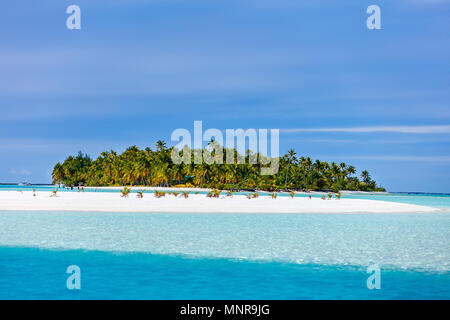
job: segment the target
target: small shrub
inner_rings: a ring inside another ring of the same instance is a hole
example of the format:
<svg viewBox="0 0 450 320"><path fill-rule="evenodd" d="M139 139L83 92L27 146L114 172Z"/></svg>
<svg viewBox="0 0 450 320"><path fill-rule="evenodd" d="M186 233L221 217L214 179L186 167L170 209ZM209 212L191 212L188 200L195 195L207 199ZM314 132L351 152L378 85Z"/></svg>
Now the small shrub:
<svg viewBox="0 0 450 320"><path fill-rule="evenodd" d="M191 192L187 191L182 191L182 198L183 196L186 200L189 196L189 193Z"/></svg>
<svg viewBox="0 0 450 320"><path fill-rule="evenodd" d="M129 188L125 186L124 189L121 190L121 197L126 197L124 198L128 197L129 193L131 192L131 188Z"/></svg>
<svg viewBox="0 0 450 320"><path fill-rule="evenodd" d="M326 197L324 196L321 197L322 200L326 200Z"/></svg>
<svg viewBox="0 0 450 320"><path fill-rule="evenodd" d="M228 190L226 195L227 197L231 197L233 194L234 193L230 190Z"/></svg>
<svg viewBox="0 0 450 320"><path fill-rule="evenodd" d="M190 183L185 183L187 184L180 184L173 186L176 188L193 188L194 186L194 185Z"/></svg>
<svg viewBox="0 0 450 320"><path fill-rule="evenodd" d="M293 192L292 190L289 194L292 199L294 198L295 194L294 190Z"/></svg>
<svg viewBox="0 0 450 320"><path fill-rule="evenodd" d="M140 190L142 191L137 191L137 193L136 197L139 198L143 198L144 190Z"/></svg>
<svg viewBox="0 0 450 320"><path fill-rule="evenodd" d="M207 193L207 197L210 198L219 198L219 197L221 193L221 191L216 189L213 189L213 190Z"/></svg>
<svg viewBox="0 0 450 320"><path fill-rule="evenodd" d="M339 200L340 200L342 195L341 195L340 191L336 194L336 198Z"/></svg>
<svg viewBox="0 0 450 320"><path fill-rule="evenodd" d="M58 189L54 190L53 190L51 195L49 196L52 197L57 197L57 195Z"/></svg>
<svg viewBox="0 0 450 320"><path fill-rule="evenodd" d="M328 193L328 199L331 200L333 195L331 194L333 193Z"/></svg>
<svg viewBox="0 0 450 320"><path fill-rule="evenodd" d="M155 191L155 194L154 194L156 198L166 197L165 196L165 192Z"/></svg>
<svg viewBox="0 0 450 320"><path fill-rule="evenodd" d="M277 193L275 192L271 194L270 195L272 199L276 199L277 197Z"/></svg>
<svg viewBox="0 0 450 320"><path fill-rule="evenodd" d="M172 192L171 194L176 197L180 194L177 192Z"/></svg>

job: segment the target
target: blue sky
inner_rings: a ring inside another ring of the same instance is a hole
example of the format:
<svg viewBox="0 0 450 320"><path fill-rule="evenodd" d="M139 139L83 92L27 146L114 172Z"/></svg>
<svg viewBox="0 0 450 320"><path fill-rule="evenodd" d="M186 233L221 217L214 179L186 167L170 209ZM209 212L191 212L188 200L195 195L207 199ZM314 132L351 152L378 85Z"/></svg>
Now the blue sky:
<svg viewBox="0 0 450 320"><path fill-rule="evenodd" d="M152 146L159 139L170 141L171 132L177 128L193 129L193 120L202 120L204 128L280 128L280 148L283 153L293 146L298 154L329 161L345 161L361 170L368 169L379 183L391 191L450 192L450 2L443 0L356 1L242 0L129 0L17 1L5 2L0 14L0 181L48 183L53 165L81 149L95 158L102 150L113 149L121 152L129 145ZM66 29L66 7L72 4L80 5L82 15L82 30ZM382 30L368 30L366 8L373 3L381 7Z"/></svg>

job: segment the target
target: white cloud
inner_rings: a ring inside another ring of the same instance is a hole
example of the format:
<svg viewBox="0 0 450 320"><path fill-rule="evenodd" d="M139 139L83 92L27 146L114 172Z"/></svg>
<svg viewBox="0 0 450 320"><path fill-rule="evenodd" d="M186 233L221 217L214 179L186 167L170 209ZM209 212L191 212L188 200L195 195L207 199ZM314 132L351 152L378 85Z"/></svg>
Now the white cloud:
<svg viewBox="0 0 450 320"><path fill-rule="evenodd" d="M17 170L13 168L10 171L10 173L16 175L20 175L27 176L31 174L31 172L26 169L21 169Z"/></svg>
<svg viewBox="0 0 450 320"><path fill-rule="evenodd" d="M284 133L290 133L313 132L327 132L332 133L332 132L355 133L397 133L420 134L429 134L446 133L450 133L450 125L433 125L431 126L376 126L354 127L349 127L317 128L301 128L281 129L280 131Z"/></svg>
<svg viewBox="0 0 450 320"><path fill-rule="evenodd" d="M416 156L382 155L361 155L359 156L349 155L333 156L327 155L327 156L323 155L314 157L319 159L324 158L342 159L351 160L358 160L381 161L404 161L425 162L450 162L450 157L446 156Z"/></svg>
<svg viewBox="0 0 450 320"><path fill-rule="evenodd" d="M439 4L446 3L449 1L447 0L406 0L406 2L408 2L418 4Z"/></svg>

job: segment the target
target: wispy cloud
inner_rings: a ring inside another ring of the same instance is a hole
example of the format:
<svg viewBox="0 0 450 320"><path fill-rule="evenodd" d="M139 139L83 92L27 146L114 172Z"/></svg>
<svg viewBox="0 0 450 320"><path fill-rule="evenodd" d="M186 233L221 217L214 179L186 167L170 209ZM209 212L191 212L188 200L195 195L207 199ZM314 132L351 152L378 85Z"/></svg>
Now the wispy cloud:
<svg viewBox="0 0 450 320"><path fill-rule="evenodd" d="M402 161L425 162L450 162L450 157L446 156L416 156L410 155L412 156L394 155L345 155L337 156L325 155L321 155L314 158L330 158L335 159L358 160L381 161Z"/></svg>
<svg viewBox="0 0 450 320"><path fill-rule="evenodd" d="M279 131L286 133L316 132L326 132L361 133L397 133L420 134L435 134L450 133L450 125L433 125L431 126L376 126L354 127L344 127L322 128L300 128L282 129Z"/></svg>
<svg viewBox="0 0 450 320"><path fill-rule="evenodd" d="M426 162L424 161L431 162L450 162L450 157L442 156L400 156L390 155L384 156L386 155L382 155L378 156L364 156L350 157L354 159L369 160L394 161L411 161Z"/></svg>
<svg viewBox="0 0 450 320"><path fill-rule="evenodd" d="M440 4L447 3L450 1L446 0L404 0L404 2L412 3L417 4L426 4L424 5L431 4Z"/></svg>
<svg viewBox="0 0 450 320"><path fill-rule="evenodd" d="M18 175L27 176L31 174L30 170L24 169L17 170L13 168L10 170L10 173L14 175Z"/></svg>

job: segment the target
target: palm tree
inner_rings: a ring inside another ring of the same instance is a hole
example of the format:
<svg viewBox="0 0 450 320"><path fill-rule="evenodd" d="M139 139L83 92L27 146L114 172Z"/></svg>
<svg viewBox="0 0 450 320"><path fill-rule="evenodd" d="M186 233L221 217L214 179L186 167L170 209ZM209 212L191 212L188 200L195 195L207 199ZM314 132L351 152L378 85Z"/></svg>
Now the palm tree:
<svg viewBox="0 0 450 320"><path fill-rule="evenodd" d="M295 158L296 153L294 149L290 149L288 152L287 156L288 158L288 164L286 173L285 184L285 188L283 189L287 190L287 183L289 171L290 165L292 160L296 159Z"/></svg>
<svg viewBox="0 0 450 320"><path fill-rule="evenodd" d="M368 183L366 184L370 183L371 179L369 172L367 170L363 170L361 174L361 179L362 177L363 182Z"/></svg>
<svg viewBox="0 0 450 320"><path fill-rule="evenodd" d="M356 170L355 171L355 167L350 165L350 166L347 167L347 174L350 175L355 174Z"/></svg>
<svg viewBox="0 0 450 320"><path fill-rule="evenodd" d="M55 166L53 170L52 177L53 183L58 183L62 181L64 177L64 169L62 165L58 162Z"/></svg>
<svg viewBox="0 0 450 320"><path fill-rule="evenodd" d="M126 149L122 154L118 154L112 150L103 152L93 162L87 155L80 152L76 155L67 157L64 162L55 164L52 173L53 183L63 183L67 185L111 186L116 185L141 185L166 186L183 183L192 183L197 186L202 186L220 189L250 189L257 188L271 192L292 186L296 189L317 190L329 189L336 190L382 190L371 178L366 169L361 173L361 180L354 175L356 171L353 166L348 166L344 163L339 164L323 162L317 159L313 162L310 157L301 157L298 162L294 149L289 150L283 158L278 158L281 168L278 173L271 175L261 175L261 167L267 163L261 162L264 157L249 150L242 156L235 148L229 150L233 156L233 163L220 165L216 163L193 163L195 154L191 153L191 163L175 164L170 157L172 147L167 149L165 141L158 140L155 152L148 148L141 150L135 146ZM222 150L222 156L226 155L227 149L211 140L210 147L214 147L211 155L216 156ZM252 157L257 159L256 163L238 163L238 159L248 160ZM196 152L203 153L204 149L200 149Z"/></svg>
<svg viewBox="0 0 450 320"><path fill-rule="evenodd" d="M166 148L166 143L164 141L160 140L158 140L156 144L157 151L160 152L164 151Z"/></svg>

